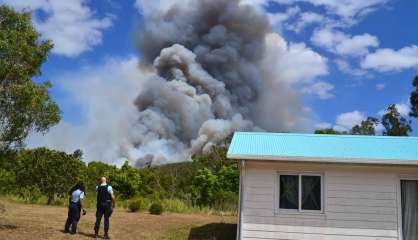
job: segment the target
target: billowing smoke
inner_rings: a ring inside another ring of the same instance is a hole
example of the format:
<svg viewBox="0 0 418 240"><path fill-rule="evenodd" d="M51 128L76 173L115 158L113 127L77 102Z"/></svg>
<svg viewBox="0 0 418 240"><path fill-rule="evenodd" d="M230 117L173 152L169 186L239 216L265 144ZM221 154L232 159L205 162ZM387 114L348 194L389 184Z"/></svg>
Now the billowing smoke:
<svg viewBox="0 0 418 240"><path fill-rule="evenodd" d="M279 35L271 30L265 14L259 9L243 4L236 0L142 0L141 13L145 19L138 33L139 65L136 56L125 59L111 58L92 66L88 65L77 71L72 71L53 78L67 98L61 99L67 118L50 130L46 136L35 134L28 141L28 147L44 146L69 152L79 149L83 150L85 161L102 161L121 165L127 158L135 167L149 163L156 164L189 160L191 154L208 151L215 144L221 143L236 130L297 131L311 131L313 117L300 103L300 94L311 84L315 84L315 78L327 73L326 60L302 43L288 43ZM78 113L73 115L72 105ZM68 116L77 119L67 120Z"/></svg>
<svg viewBox="0 0 418 240"><path fill-rule="evenodd" d="M156 4L148 10L143 10L144 22L139 35L138 45L141 56L141 68L154 73L144 81L141 91L134 103L138 112L136 119L131 126L128 139L121 148L121 155L131 160L133 164L140 165L146 162L161 163L186 160L193 153L208 151L212 145L217 144L237 130L253 130L290 131L303 124L303 110L299 103L299 96L280 75L277 69L279 59L273 57L279 47L268 42L276 36L272 31L266 17L253 7L241 4L239 0L190 0L160 7Z"/></svg>

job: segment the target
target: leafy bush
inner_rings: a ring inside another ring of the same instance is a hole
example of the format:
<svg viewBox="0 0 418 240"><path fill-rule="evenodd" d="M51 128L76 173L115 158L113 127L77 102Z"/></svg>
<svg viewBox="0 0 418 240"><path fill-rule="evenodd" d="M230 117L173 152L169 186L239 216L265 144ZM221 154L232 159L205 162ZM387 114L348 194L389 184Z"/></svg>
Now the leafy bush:
<svg viewBox="0 0 418 240"><path fill-rule="evenodd" d="M13 188L17 187L15 185L16 177L14 173L14 172L4 169L0 168L0 192L2 193L6 193L13 192Z"/></svg>
<svg viewBox="0 0 418 240"><path fill-rule="evenodd" d="M199 170L197 174L194 178L192 182L192 192L196 200L196 202L199 206L206 205L212 205L216 199L216 193L219 191L220 187L218 176L214 174L209 168L204 168Z"/></svg>
<svg viewBox="0 0 418 240"><path fill-rule="evenodd" d="M128 209L132 212L136 212L145 209L147 205L145 200L141 198L136 198L138 199L133 199L128 202Z"/></svg>
<svg viewBox="0 0 418 240"><path fill-rule="evenodd" d="M64 206L65 205L64 202L66 201L62 200L64 199L58 198L54 200L52 204L52 205L57 206Z"/></svg>
<svg viewBox="0 0 418 240"><path fill-rule="evenodd" d="M35 185L36 186L31 186L20 188L19 192L18 193L19 197L23 199L25 203L36 203L42 196L41 190Z"/></svg>
<svg viewBox="0 0 418 240"><path fill-rule="evenodd" d="M149 209L150 214L157 215L161 215L163 212L163 207L161 203L157 202L152 204L151 205Z"/></svg>

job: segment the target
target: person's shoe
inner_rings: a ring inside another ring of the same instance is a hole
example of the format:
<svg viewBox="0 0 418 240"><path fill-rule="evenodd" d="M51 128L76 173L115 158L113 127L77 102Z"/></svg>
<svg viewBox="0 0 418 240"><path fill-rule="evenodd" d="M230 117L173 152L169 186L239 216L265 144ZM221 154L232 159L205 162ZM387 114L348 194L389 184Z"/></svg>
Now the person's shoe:
<svg viewBox="0 0 418 240"><path fill-rule="evenodd" d="M97 233L95 233L94 236L95 239L98 239L99 237Z"/></svg>
<svg viewBox="0 0 418 240"><path fill-rule="evenodd" d="M64 233L69 233L69 230L64 230Z"/></svg>
<svg viewBox="0 0 418 240"><path fill-rule="evenodd" d="M105 239L111 239L107 233L105 233L104 238Z"/></svg>

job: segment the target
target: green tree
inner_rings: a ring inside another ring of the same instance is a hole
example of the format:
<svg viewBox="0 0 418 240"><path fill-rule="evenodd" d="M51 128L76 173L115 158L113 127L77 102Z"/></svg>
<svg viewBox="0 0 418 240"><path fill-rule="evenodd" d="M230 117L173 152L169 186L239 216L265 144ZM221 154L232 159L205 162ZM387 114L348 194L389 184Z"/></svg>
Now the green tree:
<svg viewBox="0 0 418 240"><path fill-rule="evenodd" d="M104 176L105 177L110 178L108 177L114 174L115 174L117 170L116 166L106 164L106 163L101 162L97 161L94 161L89 163L88 162L86 178L86 185L87 191L93 192L95 191L95 187L100 183L100 178Z"/></svg>
<svg viewBox="0 0 418 240"><path fill-rule="evenodd" d="M337 131L331 128L327 128L329 129L321 129L315 130L314 134L344 134L344 133Z"/></svg>
<svg viewBox="0 0 418 240"><path fill-rule="evenodd" d="M412 117L418 118L418 75L413 79L412 84L414 88L410 95L410 101L411 109L409 115Z"/></svg>
<svg viewBox="0 0 418 240"><path fill-rule="evenodd" d="M350 133L354 135L375 135L375 128L378 122L378 121L376 118L372 117L368 117L367 119L362 121L360 124L356 125L352 128Z"/></svg>
<svg viewBox="0 0 418 240"><path fill-rule="evenodd" d="M73 155L62 152L51 150L44 148L36 148L38 149L23 150L19 153L17 165L16 180L19 187L26 188L33 186L39 187L40 191L48 197L48 204L52 203L56 195L62 196L66 196L67 191L77 182L84 180L85 170L85 163L73 157Z"/></svg>
<svg viewBox="0 0 418 240"><path fill-rule="evenodd" d="M142 184L141 177L138 171L129 165L128 161L125 161L125 162L119 171L109 177L110 181L110 182L115 189L115 190L119 195L122 199L128 199L138 195L141 184Z"/></svg>
<svg viewBox="0 0 418 240"><path fill-rule="evenodd" d="M235 164L235 162L230 160L226 158L227 152L228 150L226 146L215 146L217 145L213 146L209 152L201 154L194 155L192 158L193 162L202 167L206 167L211 170L218 171L222 166L226 165Z"/></svg>
<svg viewBox="0 0 418 240"><path fill-rule="evenodd" d="M73 157L79 160L82 160L83 154L82 150L78 149L74 151L72 155Z"/></svg>
<svg viewBox="0 0 418 240"><path fill-rule="evenodd" d="M42 63L46 61L48 53L51 49L53 45L50 41L40 40L40 35L34 28L31 23L31 17L30 13L26 12L19 13L6 6L2 5L0 8L0 121L0 152L5 151L13 147L18 147L22 145L24 140L31 131L45 132L50 127L60 121L60 112L57 104L49 97L48 90L51 86L49 82L38 84L32 81L32 77L41 75L40 70Z"/></svg>
<svg viewBox="0 0 418 240"><path fill-rule="evenodd" d="M222 166L221 169L217 172L218 180L219 178L220 189L224 191L230 191L228 192L238 193L239 185L239 172L236 164L232 164L234 165Z"/></svg>
<svg viewBox="0 0 418 240"><path fill-rule="evenodd" d="M381 122L385 129L383 133L383 135L392 136L408 136L412 130L410 121L405 118L401 116L397 109L395 104L391 104L387 109L385 114L382 117L382 118Z"/></svg>
<svg viewBox="0 0 418 240"><path fill-rule="evenodd" d="M198 205L207 205L205 206L212 205L216 201L217 192L221 190L219 185L218 176L213 173L212 171L207 168L204 168L199 170L197 175L194 178L192 182L192 192L195 198Z"/></svg>

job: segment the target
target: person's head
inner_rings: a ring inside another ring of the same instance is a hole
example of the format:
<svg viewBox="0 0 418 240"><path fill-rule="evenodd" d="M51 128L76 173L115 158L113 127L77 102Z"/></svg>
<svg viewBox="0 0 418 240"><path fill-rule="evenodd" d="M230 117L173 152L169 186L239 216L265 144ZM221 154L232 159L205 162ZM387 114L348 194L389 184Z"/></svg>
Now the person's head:
<svg viewBox="0 0 418 240"><path fill-rule="evenodd" d="M78 189L79 189L84 192L85 190L85 188L84 183L80 182L79 184L78 182Z"/></svg>
<svg viewBox="0 0 418 240"><path fill-rule="evenodd" d="M70 196L75 190L79 190L78 189L84 192L85 190L84 183L80 182L76 184L71 188L71 190L69 192Z"/></svg>
<svg viewBox="0 0 418 240"><path fill-rule="evenodd" d="M102 184L106 184L107 182L107 181L106 177L101 177L100 180L101 185Z"/></svg>

